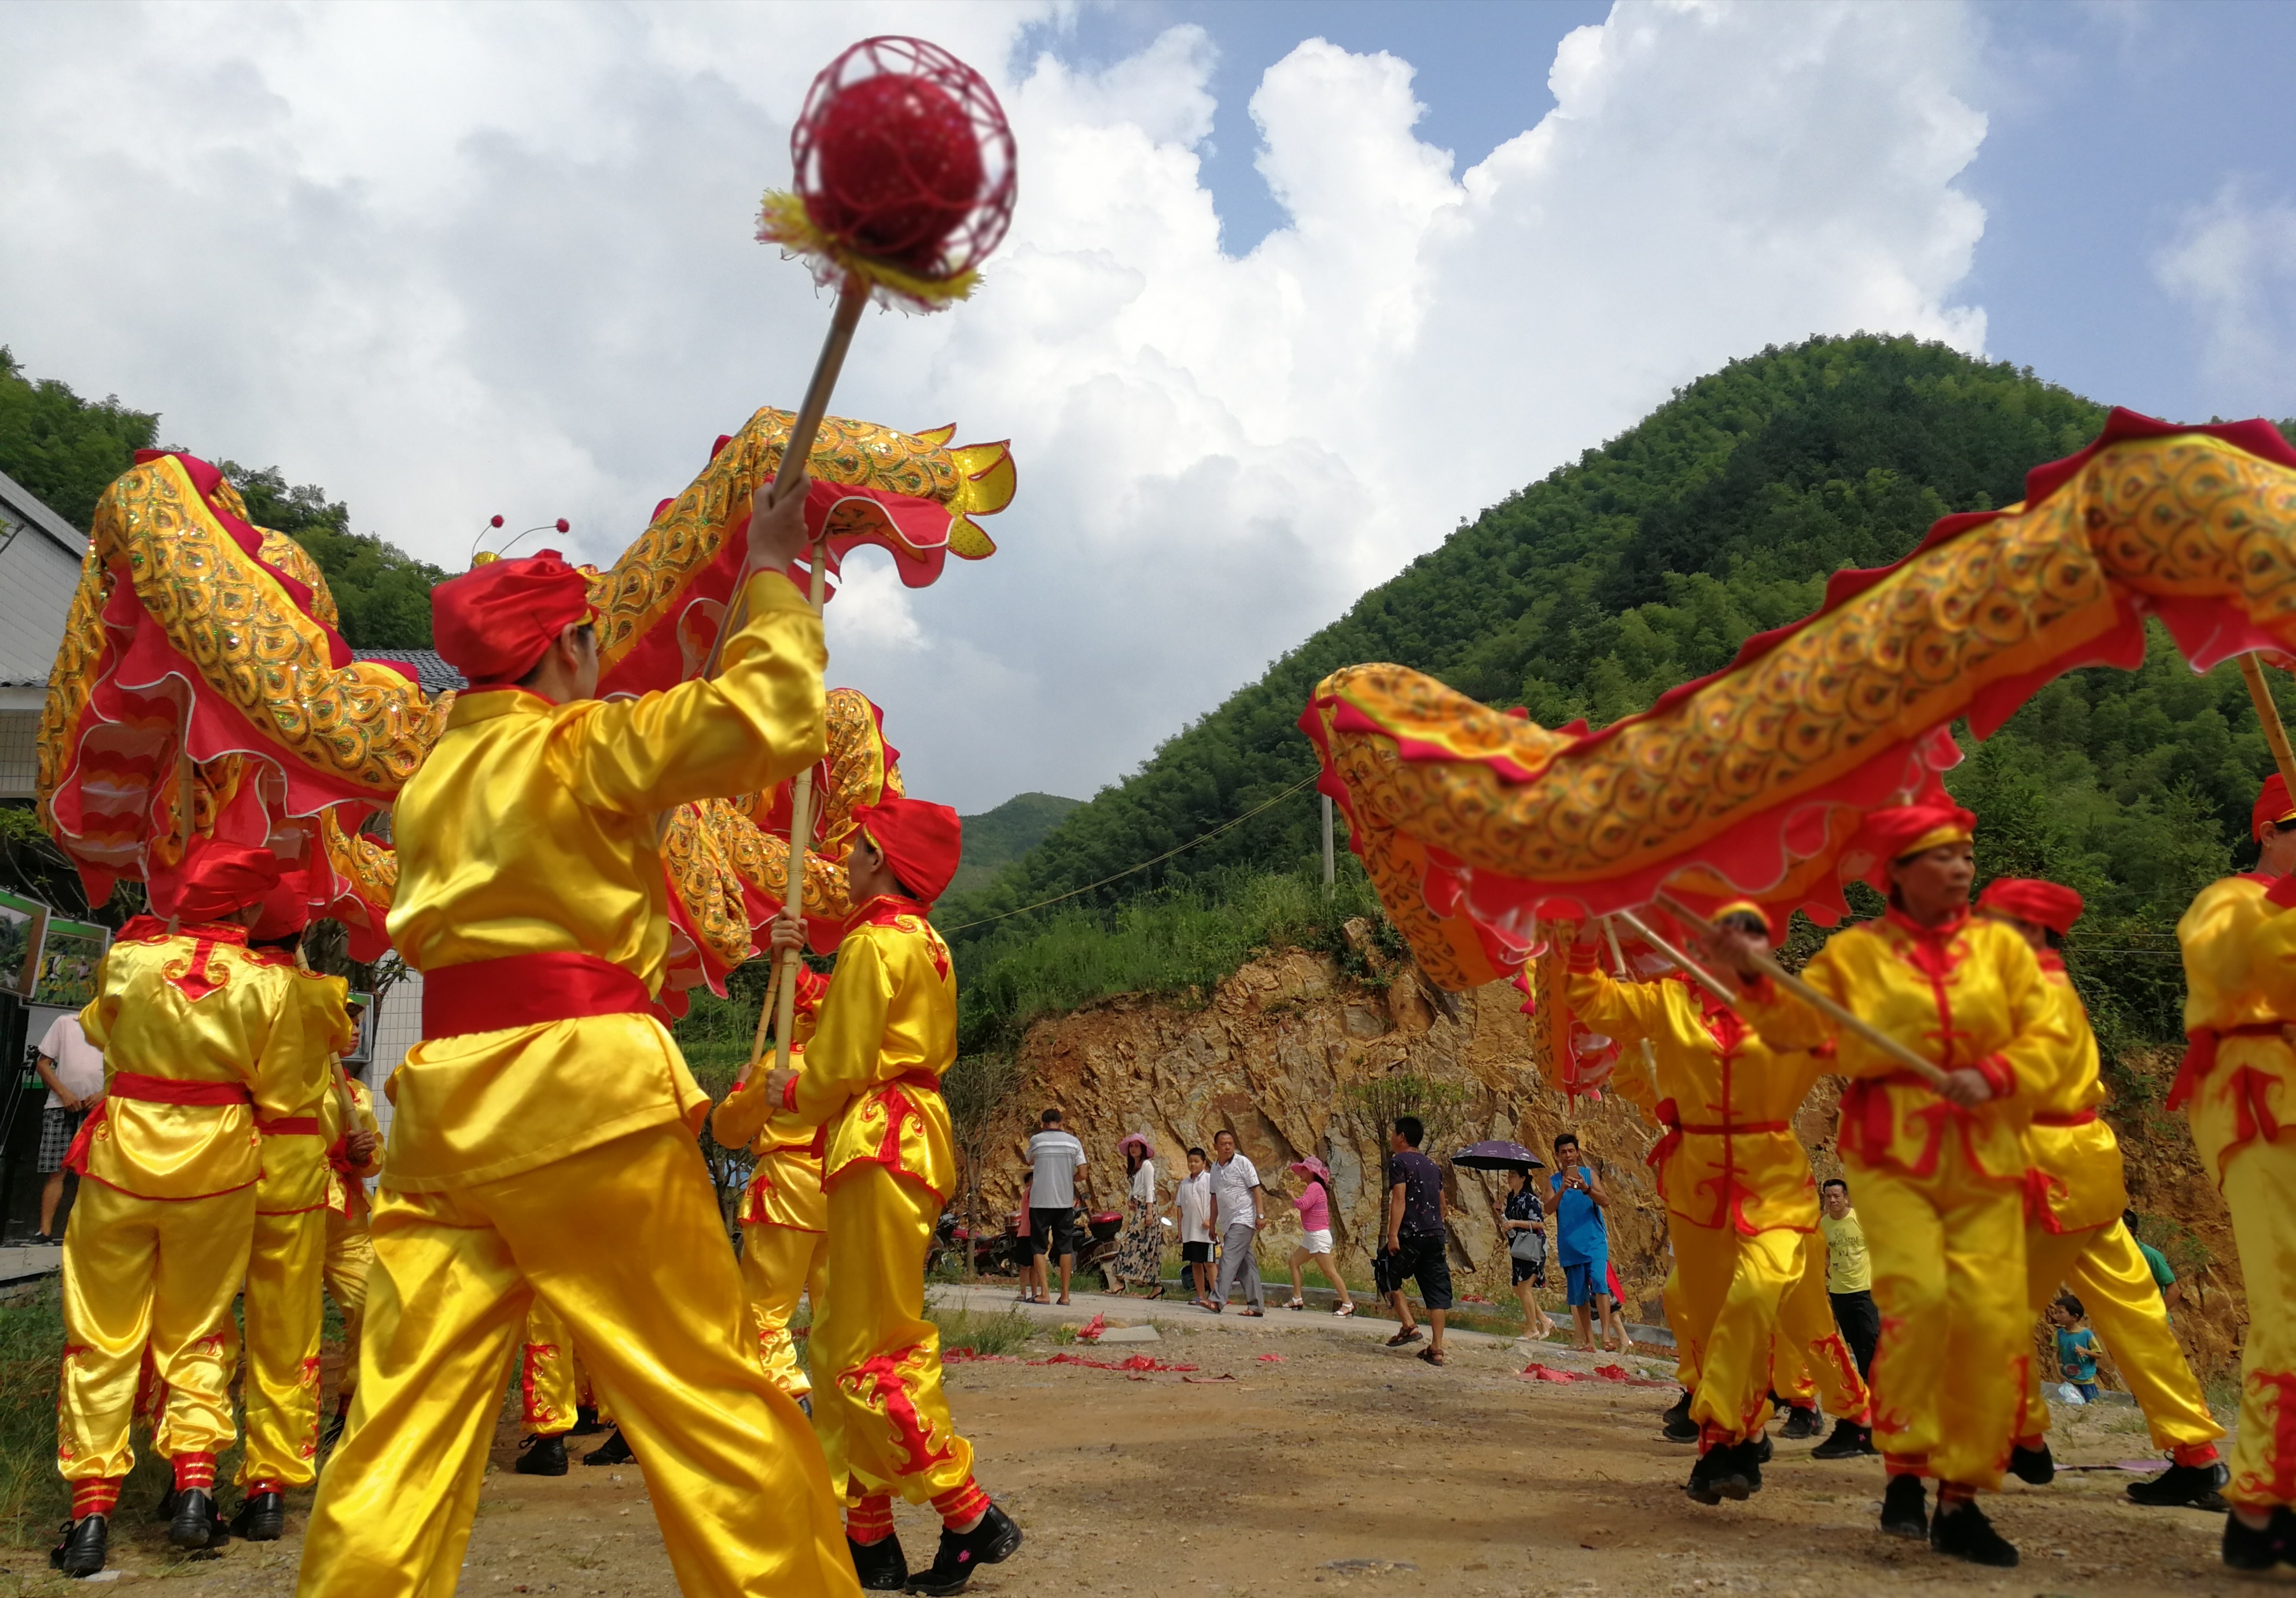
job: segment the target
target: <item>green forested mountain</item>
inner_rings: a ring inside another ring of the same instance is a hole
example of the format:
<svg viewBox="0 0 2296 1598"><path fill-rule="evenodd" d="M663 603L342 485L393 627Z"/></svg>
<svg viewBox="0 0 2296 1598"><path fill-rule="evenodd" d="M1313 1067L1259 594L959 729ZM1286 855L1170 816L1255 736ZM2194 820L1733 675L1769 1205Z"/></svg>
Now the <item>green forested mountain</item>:
<svg viewBox="0 0 2296 1598"><path fill-rule="evenodd" d="M127 409L115 398L99 401L84 400L62 381L28 379L9 348L0 345L0 471L18 482L64 520L85 531L102 491L132 461L135 450L152 447L159 416Z"/></svg>
<svg viewBox="0 0 2296 1598"><path fill-rule="evenodd" d="M1059 821L1080 804L1079 801L1042 793L1021 794L986 812L960 818L963 827L962 860L951 886L960 894L989 885L1005 867L1040 843Z"/></svg>

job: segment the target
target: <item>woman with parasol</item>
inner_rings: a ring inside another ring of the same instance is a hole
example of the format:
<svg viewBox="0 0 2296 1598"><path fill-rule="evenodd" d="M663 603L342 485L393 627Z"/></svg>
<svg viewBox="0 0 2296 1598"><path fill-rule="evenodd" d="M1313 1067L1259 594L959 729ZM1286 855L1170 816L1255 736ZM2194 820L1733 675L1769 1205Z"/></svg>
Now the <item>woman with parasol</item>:
<svg viewBox="0 0 2296 1598"><path fill-rule="evenodd" d="M1481 1171L1500 1171L1505 1175L1507 1192L1495 1206L1499 1230L1510 1256L1512 1284L1523 1311L1526 1336L1543 1339L1553 1335L1554 1325L1536 1296L1546 1284L1547 1242L1544 1206L1529 1180L1529 1173L1544 1165L1528 1148L1509 1141L1493 1141L1477 1143L1454 1157L1454 1166Z"/></svg>

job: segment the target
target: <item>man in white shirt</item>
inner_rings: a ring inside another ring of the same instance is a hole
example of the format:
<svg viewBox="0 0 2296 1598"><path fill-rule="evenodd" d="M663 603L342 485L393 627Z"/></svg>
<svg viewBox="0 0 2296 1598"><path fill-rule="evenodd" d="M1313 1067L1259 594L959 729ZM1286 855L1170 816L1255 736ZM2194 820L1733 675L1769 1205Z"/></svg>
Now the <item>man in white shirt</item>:
<svg viewBox="0 0 2296 1598"><path fill-rule="evenodd" d="M1193 1287L1193 1304L1210 1307L1211 1273L1210 1191L1210 1161L1204 1150L1199 1147L1187 1149L1188 1175L1177 1185L1175 1198L1179 1217L1183 1262Z"/></svg>
<svg viewBox="0 0 2296 1598"><path fill-rule="evenodd" d="M1243 1287L1247 1306L1241 1313L1250 1317L1264 1315L1264 1297L1255 1257L1256 1235L1261 1218L1261 1182L1253 1163L1238 1150L1234 1132L1224 1130L1216 1134L1211 1177L1211 1229L1221 1240L1221 1256L1217 1291L1209 1307L1217 1314L1231 1298L1239 1280Z"/></svg>
<svg viewBox="0 0 2296 1598"><path fill-rule="evenodd" d="M45 1175L41 1196L40 1223L34 1243L61 1245L53 1222L65 1183L64 1158L84 1120L103 1098L104 1075L102 1052L87 1042L77 1013L67 1013L54 1019L37 1048L35 1068L49 1090L43 1113L42 1135L37 1169Z"/></svg>
<svg viewBox="0 0 2296 1598"><path fill-rule="evenodd" d="M1073 1215L1076 1206L1076 1181L1088 1163L1081 1142L1063 1129L1062 1111L1048 1108L1040 1116L1040 1130L1030 1141L1021 1163L1030 1174L1028 1203L1032 1255L1031 1273L1035 1302L1047 1303L1049 1254L1057 1254L1060 1264L1060 1305L1070 1304L1070 1281L1075 1253Z"/></svg>

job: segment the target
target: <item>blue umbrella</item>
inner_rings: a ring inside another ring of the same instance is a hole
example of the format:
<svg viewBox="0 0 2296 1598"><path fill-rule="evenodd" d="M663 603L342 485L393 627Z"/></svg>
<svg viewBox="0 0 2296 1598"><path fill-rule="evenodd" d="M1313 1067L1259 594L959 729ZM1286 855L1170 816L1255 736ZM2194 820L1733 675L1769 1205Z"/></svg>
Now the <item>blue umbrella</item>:
<svg viewBox="0 0 2296 1598"><path fill-rule="evenodd" d="M1529 1149L1517 1143L1503 1141L1485 1141L1463 1150L1454 1157L1454 1165L1477 1170L1496 1171L1513 1169L1526 1172L1543 1167L1545 1163Z"/></svg>

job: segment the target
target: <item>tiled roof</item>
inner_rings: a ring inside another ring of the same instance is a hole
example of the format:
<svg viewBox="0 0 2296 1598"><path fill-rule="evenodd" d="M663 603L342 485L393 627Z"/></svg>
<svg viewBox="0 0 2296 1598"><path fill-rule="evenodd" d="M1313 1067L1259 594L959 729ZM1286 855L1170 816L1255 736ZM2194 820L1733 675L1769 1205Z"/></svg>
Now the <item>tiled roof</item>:
<svg viewBox="0 0 2296 1598"><path fill-rule="evenodd" d="M430 696L466 687L466 679L434 650L401 649L354 651L354 659L387 663L412 670L423 691Z"/></svg>

